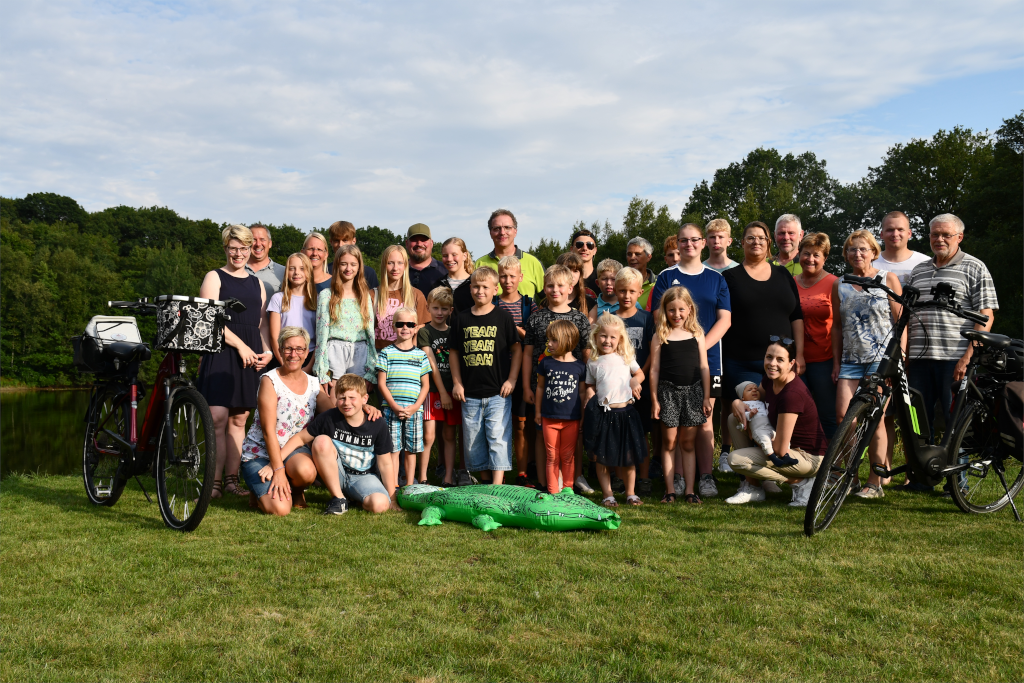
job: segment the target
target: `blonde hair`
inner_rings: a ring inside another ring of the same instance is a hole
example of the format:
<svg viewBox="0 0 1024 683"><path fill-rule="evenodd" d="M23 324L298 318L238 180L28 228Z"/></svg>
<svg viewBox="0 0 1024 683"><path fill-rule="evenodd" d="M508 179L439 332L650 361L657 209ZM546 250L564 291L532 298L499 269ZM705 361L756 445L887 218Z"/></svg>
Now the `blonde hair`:
<svg viewBox="0 0 1024 683"><path fill-rule="evenodd" d="M862 239L868 243L874 254L876 260L882 251L875 237L869 230L863 229L859 229L852 232L847 238L844 243L843 250L843 258L848 261L847 254L847 249L851 246L854 239Z"/></svg>
<svg viewBox="0 0 1024 683"><path fill-rule="evenodd" d="M334 395L338 396L348 391L354 391L365 397L368 393L366 381L360 376L352 373L348 373L341 376L336 382L334 391Z"/></svg>
<svg viewBox="0 0 1024 683"><path fill-rule="evenodd" d="M280 331L278 339L278 344L279 348L283 347L286 340L295 337L301 337L308 348L310 341L310 336L307 330L299 326L285 326Z"/></svg>
<svg viewBox="0 0 1024 683"><path fill-rule="evenodd" d="M418 312L413 308L402 306L393 312L392 317L393 322L398 318L399 314L408 315L412 317L414 322L418 322Z"/></svg>
<svg viewBox="0 0 1024 683"><path fill-rule="evenodd" d="M370 289L366 280L364 266L361 251L356 245L348 244L342 244L337 250L334 257L332 269L333 271L330 283L330 299L329 303L330 319L332 326L338 322L344 293L344 286L339 265L341 257L347 255L355 256L357 262L357 272L352 282L353 292L359 306L362 322L364 329L370 328L372 322Z"/></svg>
<svg viewBox="0 0 1024 683"><path fill-rule="evenodd" d="M614 285L616 289L622 284L643 283L644 278L637 269L628 266L623 268L622 268L617 272Z"/></svg>
<svg viewBox="0 0 1024 683"><path fill-rule="evenodd" d="M635 359L635 352L624 323L622 319L610 313L606 312L599 316L591 328L589 338L589 347L593 358L599 357L601 353L597 345L596 338L602 328L613 328L619 333L619 341L615 353L621 356L628 367Z"/></svg>
<svg viewBox="0 0 1024 683"><path fill-rule="evenodd" d="M494 269L487 266L481 266L480 268L476 269L470 277L470 283L473 284L484 278L489 278L494 286L499 286L499 279L498 274Z"/></svg>
<svg viewBox="0 0 1024 683"><path fill-rule="evenodd" d="M546 330L546 338L555 341L555 347L554 354L561 356L574 350L577 346L579 342L579 333L578 329L574 324L567 320L555 320L549 324Z"/></svg>
<svg viewBox="0 0 1024 683"><path fill-rule="evenodd" d="M442 249L450 245L458 246L465 255L464 269L471 276L475 269L475 265L471 254L464 240L459 237L451 237L442 242Z"/></svg>
<svg viewBox="0 0 1024 683"><path fill-rule="evenodd" d="M445 307L451 308L453 305L453 295L451 289L443 285L433 288L428 294L426 300L428 304L436 304Z"/></svg>
<svg viewBox="0 0 1024 683"><path fill-rule="evenodd" d="M254 240L251 230L246 226L239 224L232 224L222 230L222 242L224 247L228 246L230 240L234 239L240 242L247 247L251 246Z"/></svg>
<svg viewBox="0 0 1024 683"><path fill-rule="evenodd" d="M303 243L303 250L308 246L311 241L318 240L323 243L325 254L329 256L331 252L327 240L322 233L314 231L309 234L305 239ZM328 257L322 260L321 271L325 273L327 272L326 268L327 264L330 260Z"/></svg>
<svg viewBox="0 0 1024 683"><path fill-rule="evenodd" d="M572 279L572 274L569 268L557 264L548 267L545 271L544 276L544 284L546 285L549 280L558 284L562 284L571 283Z"/></svg>
<svg viewBox="0 0 1024 683"><path fill-rule="evenodd" d="M415 291L411 284L409 272L409 260L408 253L402 245L390 245L383 250L380 263L382 286L376 300L376 313L378 317L385 317L387 310L388 292L390 288L388 280L387 265L389 258L393 252L400 252L405 262L405 268L398 288L403 307L416 309Z"/></svg>
<svg viewBox="0 0 1024 683"><path fill-rule="evenodd" d="M508 255L501 258L498 263L499 271L503 270L507 270L510 268L517 268L522 272L521 262L515 255Z"/></svg>
<svg viewBox="0 0 1024 683"><path fill-rule="evenodd" d="M727 236L731 237L731 224L725 219L721 218L717 218L710 221L706 226L704 231L706 236L713 232L724 232Z"/></svg>
<svg viewBox="0 0 1024 683"><path fill-rule="evenodd" d="M613 259L607 258L600 262L595 269L595 276L599 277L606 272L612 272L616 273L623 268L621 263Z"/></svg>
<svg viewBox="0 0 1024 683"><path fill-rule="evenodd" d="M656 315L656 343L663 344L667 342L670 331L665 311L670 303L681 299L690 311L681 326L697 338L701 338L705 335L697 317L697 308L688 289L681 286L675 286L668 289L662 297Z"/></svg>
<svg viewBox="0 0 1024 683"><path fill-rule="evenodd" d="M285 279L282 285L281 313L289 312L291 304L291 297L295 295L291 283L287 276L287 265L293 258L300 260L305 276L305 281L301 286L304 306L307 310L316 311L317 294L315 290L315 283L313 282L312 265L308 257L299 251L290 255L286 261L285 268L286 272Z"/></svg>
<svg viewBox="0 0 1024 683"><path fill-rule="evenodd" d="M570 272L570 283L571 281L571 273L575 272L580 275L573 290L573 300L577 302L578 309L583 315L588 315L588 306L587 302L586 289L583 276L583 260L579 255L571 251L560 254L556 259L556 264L567 268Z"/></svg>

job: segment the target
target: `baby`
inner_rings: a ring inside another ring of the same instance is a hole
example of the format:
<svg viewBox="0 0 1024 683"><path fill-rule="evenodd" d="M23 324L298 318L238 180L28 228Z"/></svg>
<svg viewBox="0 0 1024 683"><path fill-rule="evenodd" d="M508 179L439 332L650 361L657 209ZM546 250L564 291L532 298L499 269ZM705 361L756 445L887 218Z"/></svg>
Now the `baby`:
<svg viewBox="0 0 1024 683"><path fill-rule="evenodd" d="M769 421L765 403L761 401L758 386L750 381L744 381L737 385L735 389L737 394L747 407L745 413L748 424L748 431L751 438L764 452L766 456L774 455L774 448L772 443L775 433Z"/></svg>

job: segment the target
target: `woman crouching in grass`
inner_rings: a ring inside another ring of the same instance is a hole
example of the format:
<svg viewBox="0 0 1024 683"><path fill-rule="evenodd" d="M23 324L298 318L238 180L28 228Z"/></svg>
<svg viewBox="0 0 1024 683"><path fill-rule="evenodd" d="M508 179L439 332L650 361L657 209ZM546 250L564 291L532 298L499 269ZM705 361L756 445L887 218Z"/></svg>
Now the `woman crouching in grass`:
<svg viewBox="0 0 1024 683"><path fill-rule="evenodd" d="M250 505L266 513L280 516L287 515L293 506L306 507L303 490L315 480L316 470L308 448L297 449L282 460L281 449L288 440L303 429L313 417L319 400L323 401L322 410L333 406L317 380L301 370L309 351L310 336L303 327L285 326L278 337L278 347L282 360L281 366L263 374L258 391L256 417L243 442L241 456L241 470L250 494Z"/></svg>

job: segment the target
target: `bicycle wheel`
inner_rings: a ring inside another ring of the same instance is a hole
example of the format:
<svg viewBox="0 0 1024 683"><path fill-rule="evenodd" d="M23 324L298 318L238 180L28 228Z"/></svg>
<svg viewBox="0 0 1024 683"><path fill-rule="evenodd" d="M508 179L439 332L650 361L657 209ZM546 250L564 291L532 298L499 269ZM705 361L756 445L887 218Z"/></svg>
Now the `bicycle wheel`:
<svg viewBox="0 0 1024 683"><path fill-rule="evenodd" d="M816 475L805 512L804 529L806 535L810 536L827 528L835 518L853 486L864 453L871 435L881 417L880 412L876 420L869 417L874 406L869 402L854 397L839 428L832 439Z"/></svg>
<svg viewBox="0 0 1024 683"><path fill-rule="evenodd" d="M173 529L187 531L195 529L202 520L208 506L213 486L216 447L213 423L209 408L204 398L192 387L175 392L171 407L171 439L162 428L156 466L157 493L159 506L164 522Z"/></svg>
<svg viewBox="0 0 1024 683"><path fill-rule="evenodd" d="M961 459L966 459L968 467L964 474L958 473L947 478L948 487L957 506L966 513L990 513L1000 510L1008 504L1011 497L1016 497L1024 484L1024 469L1020 460L1004 454L996 418L986 406L973 400L959 422L950 444L950 453ZM1009 497L998 474L1000 468L1009 490Z"/></svg>
<svg viewBox="0 0 1024 683"><path fill-rule="evenodd" d="M88 499L95 505L113 506L121 496L127 480L118 475L121 460L121 446L110 436L109 431L127 439L128 417L128 407L125 396L112 387L101 387L93 407L92 413L87 421L83 450L83 479Z"/></svg>

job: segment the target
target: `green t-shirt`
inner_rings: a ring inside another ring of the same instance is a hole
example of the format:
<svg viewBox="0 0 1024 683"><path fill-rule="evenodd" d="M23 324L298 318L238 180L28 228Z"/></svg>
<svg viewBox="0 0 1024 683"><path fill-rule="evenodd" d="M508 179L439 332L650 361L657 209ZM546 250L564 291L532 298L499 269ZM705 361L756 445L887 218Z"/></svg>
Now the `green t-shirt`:
<svg viewBox="0 0 1024 683"><path fill-rule="evenodd" d="M771 264L780 266L786 269L794 277L802 273L802 268L799 262L796 258L785 264L780 263L776 254L767 260Z"/></svg>

